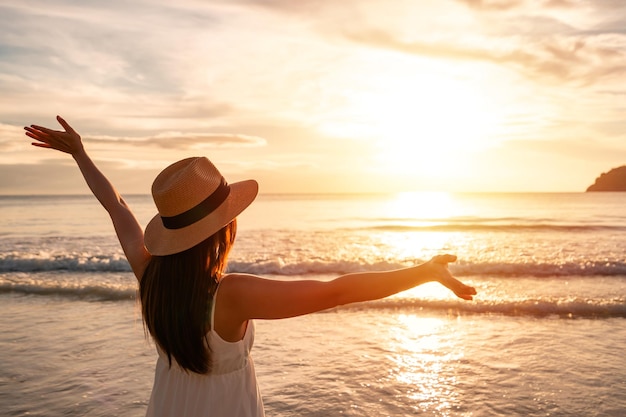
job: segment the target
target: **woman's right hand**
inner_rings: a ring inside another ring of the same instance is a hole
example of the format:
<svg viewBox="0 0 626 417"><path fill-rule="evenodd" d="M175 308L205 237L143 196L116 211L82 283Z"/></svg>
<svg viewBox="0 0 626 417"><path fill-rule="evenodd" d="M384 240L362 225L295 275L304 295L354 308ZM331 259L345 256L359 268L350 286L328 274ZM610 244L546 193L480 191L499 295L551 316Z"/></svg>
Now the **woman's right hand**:
<svg viewBox="0 0 626 417"><path fill-rule="evenodd" d="M76 155L84 150L80 135L61 117L57 115L57 120L65 130L59 131L36 125L32 125L28 127L24 127L27 136L38 141L31 143L34 146L45 148L58 150L72 155Z"/></svg>

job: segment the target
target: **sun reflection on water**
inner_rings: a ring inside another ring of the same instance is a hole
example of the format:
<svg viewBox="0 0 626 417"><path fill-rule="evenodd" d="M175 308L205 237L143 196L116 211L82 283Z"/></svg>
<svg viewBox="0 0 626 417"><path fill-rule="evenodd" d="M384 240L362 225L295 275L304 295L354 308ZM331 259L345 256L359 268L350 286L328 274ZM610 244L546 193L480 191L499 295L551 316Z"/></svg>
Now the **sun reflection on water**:
<svg viewBox="0 0 626 417"><path fill-rule="evenodd" d="M406 314L397 315L398 327L390 339L391 360L394 365L390 371L390 377L397 383L406 388L405 397L415 402L415 409L422 411L427 411L442 416L452 415L456 408L458 393L455 388L458 383L454 370L454 363L462 357L462 353L449 336L451 331L448 320L436 318L427 318Z"/></svg>
<svg viewBox="0 0 626 417"><path fill-rule="evenodd" d="M450 251L455 250L455 233L433 230L429 230L429 228L448 225L450 218L461 215L461 208L452 194L443 192L408 192L399 194L393 199L388 201L383 210L389 231L378 234L378 239L385 250L390 251L395 259L424 259L442 251Z"/></svg>

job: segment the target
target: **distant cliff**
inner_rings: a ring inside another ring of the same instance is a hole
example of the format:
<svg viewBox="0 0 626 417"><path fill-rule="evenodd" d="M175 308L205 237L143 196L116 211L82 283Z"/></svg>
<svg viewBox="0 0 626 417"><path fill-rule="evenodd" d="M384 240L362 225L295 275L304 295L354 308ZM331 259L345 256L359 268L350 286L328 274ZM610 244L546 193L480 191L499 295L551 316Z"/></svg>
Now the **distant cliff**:
<svg viewBox="0 0 626 417"><path fill-rule="evenodd" d="M586 191L588 192L599 191L626 191L626 165L620 167L612 169L609 172L601 174L601 176L596 179L594 184L588 187Z"/></svg>

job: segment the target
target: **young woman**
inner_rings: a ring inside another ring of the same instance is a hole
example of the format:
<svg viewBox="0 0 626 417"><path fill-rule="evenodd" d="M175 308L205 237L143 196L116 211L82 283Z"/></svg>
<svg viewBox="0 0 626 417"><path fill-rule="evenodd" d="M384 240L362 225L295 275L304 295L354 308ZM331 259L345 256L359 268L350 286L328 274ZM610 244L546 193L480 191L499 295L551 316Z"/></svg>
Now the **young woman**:
<svg viewBox="0 0 626 417"><path fill-rule="evenodd" d="M87 155L79 134L60 117L56 117L64 130L58 131L35 125L25 127L26 135L35 140L34 146L62 151L73 157L92 192L109 214L123 250L138 281L144 324L157 345L158 356L153 389L147 412L148 416L264 416L263 406L250 353L254 336L253 319L278 319L299 316L350 303L379 299L430 281L437 281L451 290L461 299L471 300L477 291L452 277L446 266L457 258L451 255L440 255L423 264L392 271L348 274L327 282L314 280L278 281L247 274L225 274L227 259L236 234L236 218L256 197L259 188L255 180L250 180L228 184L213 164L204 157L188 158L170 165L157 176L151 189L158 212L143 231L126 203Z"/></svg>

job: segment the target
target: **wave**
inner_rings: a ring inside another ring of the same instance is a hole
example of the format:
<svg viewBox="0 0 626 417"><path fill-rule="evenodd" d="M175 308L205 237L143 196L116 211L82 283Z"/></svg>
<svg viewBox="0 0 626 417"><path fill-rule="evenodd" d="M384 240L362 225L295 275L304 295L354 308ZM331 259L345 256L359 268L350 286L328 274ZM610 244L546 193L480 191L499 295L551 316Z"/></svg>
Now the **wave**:
<svg viewBox="0 0 626 417"><path fill-rule="evenodd" d="M626 261L591 260L576 262L538 262L534 263L524 262L519 263L509 262L460 262L450 265L451 272L458 276L532 277L542 278L580 276L626 276ZM291 263L277 260L249 261L234 260L229 263L227 271L263 275L286 276L331 275L368 271L376 271L401 268L407 266L407 263L398 261L386 261L370 262L363 260L338 261L334 260L304 261ZM8 255L0 258L0 273L15 272L48 272L57 271L80 272L132 272L125 257L118 255L104 255L81 257L62 255L45 258L37 258L30 256Z"/></svg>
<svg viewBox="0 0 626 417"><path fill-rule="evenodd" d="M520 301L482 301L478 300L471 302L459 301L455 299L447 300L436 300L413 298L392 297L380 300L336 307L326 312L359 311L395 311L409 314L423 312L443 312L448 315L492 314L514 316L544 317L555 316L566 318L626 318L626 300L621 299L609 300L564 300L560 299L548 300L531 299ZM70 286L38 284L5 283L0 283L0 294L12 293L16 294L59 297L68 299L96 301L131 301L136 299L136 288L130 287L113 287L89 285L85 286Z"/></svg>
<svg viewBox="0 0 626 417"><path fill-rule="evenodd" d="M407 313L425 311L445 312L449 315L487 314L514 316L545 317L556 316L564 318L626 318L626 300L604 300L600 301L592 300L541 300L531 299L520 301L485 302L477 301L469 302L453 300L394 299L390 298L371 302L342 306L333 310L343 311L384 310L395 310Z"/></svg>
<svg viewBox="0 0 626 417"><path fill-rule="evenodd" d="M135 299L136 293L136 289L128 288L111 287L94 285L78 286L35 284L5 283L0 283L0 294L7 293L12 293L28 295L50 296L54 296L73 299L80 299L104 301L116 301L131 300Z"/></svg>
<svg viewBox="0 0 626 417"><path fill-rule="evenodd" d="M382 232L519 232L523 231L532 232L575 232L579 233L603 231L623 232L626 231L626 227L613 225L591 224L582 225L578 224L533 223L517 223L493 224L478 222L459 223L453 222L439 223L435 222L431 223L428 222L423 224L399 224L395 223L385 224L379 224L358 228L358 230L368 230Z"/></svg>
<svg viewBox="0 0 626 417"><path fill-rule="evenodd" d="M558 263L518 263L496 262L481 262L477 263L463 262L456 264L450 264L450 269L455 276L471 276L524 277L548 278L553 277L586 276L626 276L626 261L601 261L570 262ZM331 275L369 271L378 271L406 267L407 263L395 262L376 262L372 263L352 261L338 261L324 262L320 261L300 262L291 264L278 261L253 262L255 263L233 261L229 263L229 271L265 275L290 276L315 275Z"/></svg>
<svg viewBox="0 0 626 417"><path fill-rule="evenodd" d="M37 256L29 254L8 254L0 257L0 272L33 272L56 271L97 272L130 272L131 269L125 257L118 255L98 255L88 256L72 254L66 255Z"/></svg>

